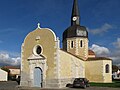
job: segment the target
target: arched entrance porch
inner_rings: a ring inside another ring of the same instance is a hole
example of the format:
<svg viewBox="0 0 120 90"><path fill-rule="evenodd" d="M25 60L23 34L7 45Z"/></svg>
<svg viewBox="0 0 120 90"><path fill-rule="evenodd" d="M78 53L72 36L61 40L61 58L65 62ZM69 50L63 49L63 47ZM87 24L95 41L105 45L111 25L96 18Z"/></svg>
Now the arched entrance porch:
<svg viewBox="0 0 120 90"><path fill-rule="evenodd" d="M30 70L30 75L29 86L32 87L37 87L44 88L46 85L46 69L47 71L46 58L42 55L36 57L34 54L32 55L28 58Z"/></svg>

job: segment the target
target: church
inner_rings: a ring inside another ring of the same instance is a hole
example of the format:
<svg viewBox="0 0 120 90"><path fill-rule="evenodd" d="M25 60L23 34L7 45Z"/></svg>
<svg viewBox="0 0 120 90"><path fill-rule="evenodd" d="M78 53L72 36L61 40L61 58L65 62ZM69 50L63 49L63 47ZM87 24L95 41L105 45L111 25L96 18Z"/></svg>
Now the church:
<svg viewBox="0 0 120 90"><path fill-rule="evenodd" d="M61 50L60 45L60 40L52 30L48 28L41 28L39 23L37 28L33 31L28 34L24 40L24 41L21 47L21 79L20 86L32 87L49 88L60 88L64 87L69 83L73 83L74 78L86 78L91 82L111 83L112 81L112 60L106 57L97 57L93 51L89 49L88 45L89 45L88 35L88 31L87 31L85 26L81 26L80 23L80 15L78 7L78 1L74 0L73 5L71 19L71 24L63 33L62 45L63 45Z"/></svg>

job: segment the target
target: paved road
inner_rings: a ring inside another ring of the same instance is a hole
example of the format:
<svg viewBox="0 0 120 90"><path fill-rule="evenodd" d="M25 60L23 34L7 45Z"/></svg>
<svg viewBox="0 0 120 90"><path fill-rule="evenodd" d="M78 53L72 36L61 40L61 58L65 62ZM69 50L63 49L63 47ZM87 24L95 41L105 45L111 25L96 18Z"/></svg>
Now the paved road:
<svg viewBox="0 0 120 90"><path fill-rule="evenodd" d="M17 82L13 81L8 81L10 82L0 82L0 90L120 90L120 88L113 88L99 87L90 87L85 89L77 88L69 88L55 89L47 89L33 88L28 88L22 87L22 88L18 86Z"/></svg>
<svg viewBox="0 0 120 90"><path fill-rule="evenodd" d="M34 88L30 88L18 89L19 90L120 90L120 88L111 88L99 87L90 87L85 89L79 88L68 88L56 89L44 89Z"/></svg>
<svg viewBox="0 0 120 90"><path fill-rule="evenodd" d="M10 81L6 82L0 82L0 90L15 90L15 87L18 85L17 82L13 81Z"/></svg>

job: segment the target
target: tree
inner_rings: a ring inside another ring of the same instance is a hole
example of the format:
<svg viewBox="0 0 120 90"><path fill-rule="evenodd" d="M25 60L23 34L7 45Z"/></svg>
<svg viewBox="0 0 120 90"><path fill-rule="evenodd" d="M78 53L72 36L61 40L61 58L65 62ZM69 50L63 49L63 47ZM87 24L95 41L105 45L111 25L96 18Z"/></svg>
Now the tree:
<svg viewBox="0 0 120 90"><path fill-rule="evenodd" d="M9 73L11 71L7 68L3 67L1 69Z"/></svg>
<svg viewBox="0 0 120 90"><path fill-rule="evenodd" d="M119 67L115 65L112 65L112 72L117 72L119 69Z"/></svg>

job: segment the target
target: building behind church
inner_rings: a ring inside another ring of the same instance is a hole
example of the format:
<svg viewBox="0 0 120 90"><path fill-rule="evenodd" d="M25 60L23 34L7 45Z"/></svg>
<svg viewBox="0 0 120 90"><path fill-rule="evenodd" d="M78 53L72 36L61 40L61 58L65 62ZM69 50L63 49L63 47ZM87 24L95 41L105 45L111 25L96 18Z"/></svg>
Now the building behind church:
<svg viewBox="0 0 120 90"><path fill-rule="evenodd" d="M3 81L1 82L5 81L8 81L8 73L0 68L0 82Z"/></svg>
<svg viewBox="0 0 120 90"><path fill-rule="evenodd" d="M21 60L22 58L21 65L21 81L20 85L22 86L35 87L46 88L57 87L61 88L66 86L66 84L71 83L73 82L74 78L80 78L78 77L90 79L88 80L91 82L97 82L108 83L112 82L112 76L111 78L112 72L112 60L108 58L104 57L96 57L94 52L90 50L89 51L88 44L89 44L88 37L88 31L87 31L85 26L81 26L80 23L80 17L77 0L74 0L71 18L71 26L66 29L63 33L63 37L62 44L63 42L63 47L64 48L60 49L60 41L59 39L51 29L47 28L41 28L39 24L37 28L33 31L28 34L24 40L24 41L21 48Z"/></svg>

